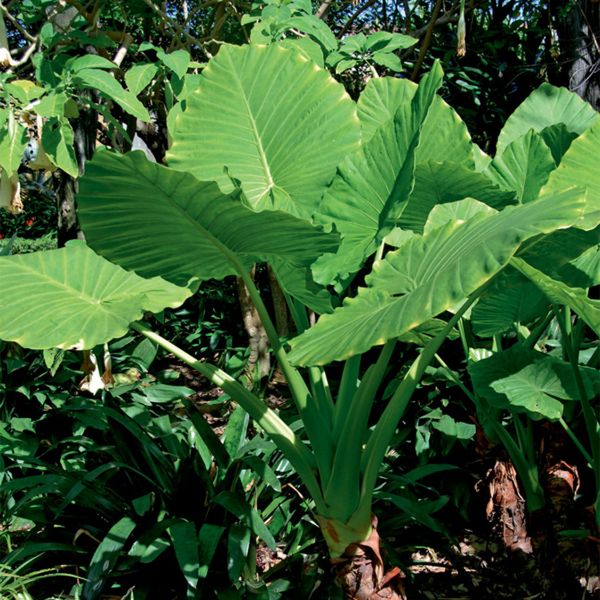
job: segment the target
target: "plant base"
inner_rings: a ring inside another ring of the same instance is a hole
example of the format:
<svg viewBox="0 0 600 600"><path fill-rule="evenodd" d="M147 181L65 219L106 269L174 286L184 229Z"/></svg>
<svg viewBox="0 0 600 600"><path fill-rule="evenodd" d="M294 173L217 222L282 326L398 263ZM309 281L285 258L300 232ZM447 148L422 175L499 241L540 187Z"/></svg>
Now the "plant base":
<svg viewBox="0 0 600 600"><path fill-rule="evenodd" d="M349 545L342 556L331 560L334 570L337 584L342 588L345 600L407 600L401 579L405 576L397 566L385 574L384 566L380 551L380 540L377 530L377 519L373 516L371 533L367 539L359 543L354 543Z"/></svg>

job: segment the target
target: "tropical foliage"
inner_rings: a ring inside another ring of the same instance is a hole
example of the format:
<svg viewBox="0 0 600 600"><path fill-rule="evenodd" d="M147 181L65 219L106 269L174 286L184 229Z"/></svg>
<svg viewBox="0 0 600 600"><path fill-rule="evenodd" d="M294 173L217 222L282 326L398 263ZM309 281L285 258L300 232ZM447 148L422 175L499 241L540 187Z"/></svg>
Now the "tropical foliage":
<svg viewBox="0 0 600 600"><path fill-rule="evenodd" d="M339 40L306 3L255 5L238 27L251 25L250 43L206 48L207 64L196 63L183 48L168 53L148 42L137 46L156 60L135 62L119 76L119 64L99 54L72 55L83 30L74 27L66 41L53 24L41 27L35 82L3 75L5 131L0 139L3 207L17 213L23 208L18 170L24 157L31 188L37 173L59 170L60 194L75 193L82 236L57 249L12 255L10 242L0 255L0 312L3 473L2 495L7 574L35 564L32 579L50 574L49 552L61 552L80 565L82 535L94 548L72 593L92 600L111 590L126 598L131 588L148 598L156 587L176 597L237 597L246 592L273 599L292 592L306 598L320 583L318 575L277 580L270 569L256 573L260 555L276 556L282 542L292 569L320 531L345 597L406 597L399 570L386 571L379 541L376 498L438 532L442 527L434 515L449 499L441 495L421 505L409 484L453 466L426 461L397 487L389 464L404 436L415 436L415 454L427 460L433 431L443 435L444 445L471 440L478 430L445 400L414 416L416 401L431 382L468 402L481 433L502 445L514 465L531 514L549 506L536 445L536 424L556 424L578 453L587 477L597 528L600 524L600 476L599 423L593 404L600 393L599 359L600 305L589 292L600 283L600 181L594 158L600 151L600 119L592 107L573 93L544 82L505 121L490 156L475 143L459 114L438 95L445 83L441 64L435 61L417 85L404 78L378 76L377 66L396 73L403 68L397 52L415 44L401 33L360 33ZM291 400L290 407L270 406L259 383L243 376L244 357L228 338L215 356L221 333L214 325L183 333L184 308L205 300L206 289L235 275L258 314ZM228 406L221 438L189 399L195 390L179 383L200 376L220 391L210 403ZM273 316L276 301L253 271L264 264L285 301L292 334L283 334ZM85 151L79 111L86 107L103 115L105 128ZM168 147L149 147L136 130L155 119L168 126ZM213 560L225 565L226 581L205 586ZM334 78L333 74L369 80L360 92ZM12 401L19 394L35 405L24 417ZM159 582L158 572L175 567L181 574L173 581ZM159 118L144 103L160 91ZM87 524L73 533L76 518ZM49 382L30 385L48 373Z"/></svg>

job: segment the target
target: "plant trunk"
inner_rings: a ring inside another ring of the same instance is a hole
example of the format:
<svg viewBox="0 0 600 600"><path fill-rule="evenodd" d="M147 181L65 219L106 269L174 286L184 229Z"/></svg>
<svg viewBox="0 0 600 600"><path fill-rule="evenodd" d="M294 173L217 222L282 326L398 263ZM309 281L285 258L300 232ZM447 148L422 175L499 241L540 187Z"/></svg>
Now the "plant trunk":
<svg viewBox="0 0 600 600"><path fill-rule="evenodd" d="M501 538L507 548L511 550L520 550L528 554L532 552L531 538L528 533L526 519L526 509L525 500L520 491L517 474L511 462L498 460L487 474L487 481L489 488L489 498L485 513L494 530Z"/></svg>
<svg viewBox="0 0 600 600"><path fill-rule="evenodd" d="M371 532L365 540L349 544L342 555L331 560L336 582L341 589L345 600L407 600L402 580L404 575L398 567L394 567L390 571L386 572L381 554L380 539L377 529L377 518L373 515L371 525ZM326 519L319 519L322 526L327 525Z"/></svg>
<svg viewBox="0 0 600 600"><path fill-rule="evenodd" d="M237 277L239 301L242 312L243 323L249 339L250 353L248 361L248 382L251 387L253 380L256 372L260 380L269 374L270 370L270 361L268 337L257 310L253 303L248 290L242 279ZM254 280L255 268L252 268L251 275Z"/></svg>

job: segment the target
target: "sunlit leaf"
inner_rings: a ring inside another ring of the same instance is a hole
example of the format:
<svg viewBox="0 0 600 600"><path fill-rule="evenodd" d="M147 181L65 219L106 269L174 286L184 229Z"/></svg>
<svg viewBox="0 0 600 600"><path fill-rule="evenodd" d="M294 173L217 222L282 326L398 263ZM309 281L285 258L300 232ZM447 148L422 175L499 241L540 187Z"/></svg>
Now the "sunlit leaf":
<svg viewBox="0 0 600 600"><path fill-rule="evenodd" d="M0 339L14 341L25 347L41 349L54 347L88 349L126 333L131 322L140 319L145 311L157 312L168 306L173 307L180 305L191 293L187 288L180 288L160 278L144 279L109 262L94 253L81 242L72 242L63 249L20 255L0 257L0 277L3 283L3 290L0 296Z"/></svg>

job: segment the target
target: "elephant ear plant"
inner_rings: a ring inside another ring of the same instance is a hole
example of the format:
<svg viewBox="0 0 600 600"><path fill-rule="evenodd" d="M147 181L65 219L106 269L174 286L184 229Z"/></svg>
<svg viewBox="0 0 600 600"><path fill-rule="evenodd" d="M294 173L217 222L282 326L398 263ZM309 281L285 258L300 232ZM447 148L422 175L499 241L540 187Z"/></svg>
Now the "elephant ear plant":
<svg viewBox="0 0 600 600"><path fill-rule="evenodd" d="M562 228L591 229L597 224L600 196L567 182L522 202L481 172L490 160L473 144L463 123L436 94L443 76L438 64L418 85L394 79L370 82L357 106L329 74L294 51L274 45L223 46L202 73L200 83L173 116L168 167L149 162L139 151L121 155L100 150L87 166L78 197L79 215L87 242L102 258L80 243L36 255L1 258L0 337L34 348L60 347L88 348L124 334L128 326L193 367L237 401L281 450L303 481L346 598L404 598L401 581L384 571L371 504L378 472L398 423L424 371L449 334L490 283L508 265L527 240L539 240ZM154 311L183 302L203 279L241 276L259 313L304 427L296 432L254 394L222 370L181 350L142 322L142 310ZM275 271L300 334L288 344L279 339L269 313L249 273L256 262L267 262ZM370 412L400 340L419 343L422 348L375 423ZM327 382L327 364L345 360L335 399ZM356 273L374 265L355 294L347 292ZM442 172L454 173L447 194L433 183ZM311 327L308 308L322 315Z"/></svg>

